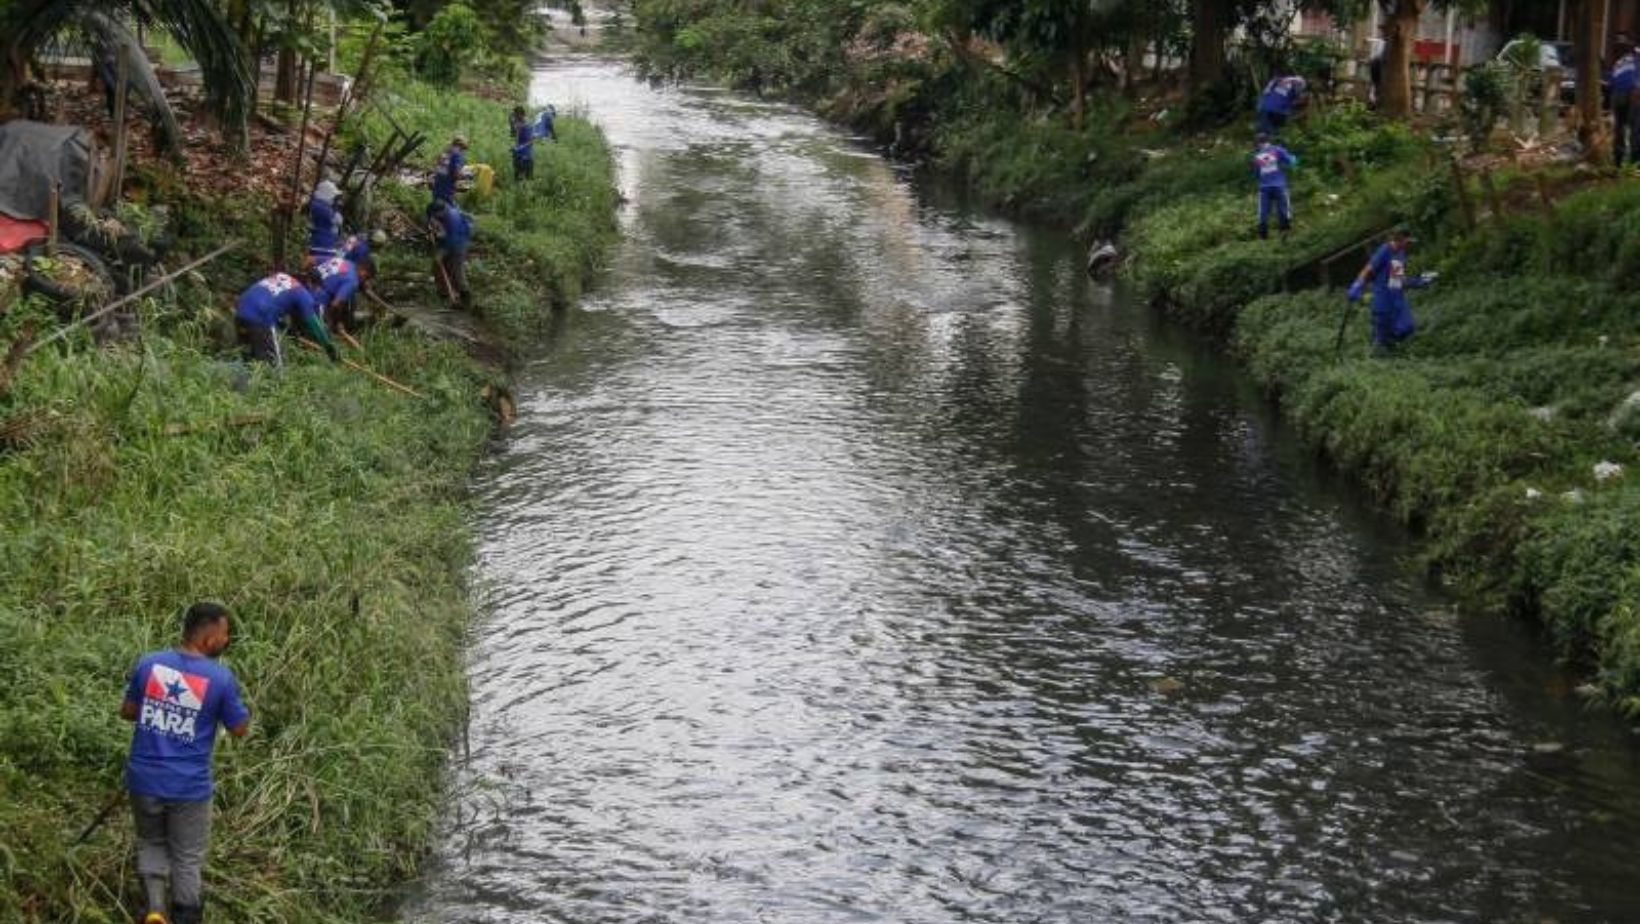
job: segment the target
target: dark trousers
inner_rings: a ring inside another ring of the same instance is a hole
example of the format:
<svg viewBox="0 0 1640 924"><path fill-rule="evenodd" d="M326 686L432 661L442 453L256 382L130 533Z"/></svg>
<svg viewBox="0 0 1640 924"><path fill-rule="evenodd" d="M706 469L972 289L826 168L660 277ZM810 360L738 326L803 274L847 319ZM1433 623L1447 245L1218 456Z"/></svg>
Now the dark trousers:
<svg viewBox="0 0 1640 924"><path fill-rule="evenodd" d="M132 793L131 797L136 837L136 864L138 875L142 878L149 912L170 913L175 922L197 921L202 903L202 873L211 822L211 800L192 802L172 802ZM166 885L170 891L169 909L165 900Z"/></svg>
<svg viewBox="0 0 1640 924"><path fill-rule="evenodd" d="M237 339L247 361L264 361L276 366L282 365L282 356L277 331L272 327L255 325L236 317L235 324Z"/></svg>
<svg viewBox="0 0 1640 924"><path fill-rule="evenodd" d="M1285 232L1291 229L1291 209L1288 189L1283 187L1262 187L1259 194L1258 233L1261 238L1267 237L1270 214L1274 212L1277 218L1279 230Z"/></svg>
<svg viewBox="0 0 1640 924"><path fill-rule="evenodd" d="M452 302L458 302L465 306L468 302L470 294L465 274L466 249L440 248L437 253L435 271L442 293Z"/></svg>
<svg viewBox="0 0 1640 924"><path fill-rule="evenodd" d="M1257 112L1256 125L1256 130L1260 133L1274 136L1284 127L1288 119L1288 115L1272 112L1261 111Z"/></svg>
<svg viewBox="0 0 1640 924"><path fill-rule="evenodd" d="M1619 97L1615 93L1612 101L1613 119L1613 147L1614 165L1621 166L1640 153L1635 150L1634 140L1635 129L1632 102L1627 96Z"/></svg>
<svg viewBox="0 0 1640 924"><path fill-rule="evenodd" d="M519 181L530 180L533 176L533 169L534 165L533 158L526 159L514 157L515 179Z"/></svg>

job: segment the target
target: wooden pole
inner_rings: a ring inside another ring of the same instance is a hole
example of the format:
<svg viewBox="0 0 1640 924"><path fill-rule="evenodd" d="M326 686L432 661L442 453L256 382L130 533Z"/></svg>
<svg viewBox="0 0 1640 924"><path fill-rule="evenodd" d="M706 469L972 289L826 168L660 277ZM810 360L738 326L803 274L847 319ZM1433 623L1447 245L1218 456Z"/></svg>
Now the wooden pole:
<svg viewBox="0 0 1640 924"><path fill-rule="evenodd" d="M1458 159L1455 155L1450 161L1453 177L1454 187L1464 221L1467 229L1473 231L1477 225L1475 207L1468 190L1465 176Z"/></svg>
<svg viewBox="0 0 1640 924"><path fill-rule="evenodd" d="M48 230L47 253L48 257L55 257L57 253L59 236L59 218L61 187L61 183L54 183L48 194Z"/></svg>
<svg viewBox="0 0 1640 924"><path fill-rule="evenodd" d="M407 386L351 360L344 357L339 360L342 365L359 372L399 392L421 399L425 399L424 395ZM316 351L322 350L320 346L312 341L305 338L298 338L298 342L305 348Z"/></svg>
<svg viewBox="0 0 1640 924"><path fill-rule="evenodd" d="M275 266L282 271L287 270L286 251L290 231L298 205L296 200L301 184L301 177L307 137L307 129L311 114L313 88L318 64L315 59L310 64L306 81L303 111L288 197L284 210L285 220L282 232L275 242Z"/></svg>
<svg viewBox="0 0 1640 924"><path fill-rule="evenodd" d="M383 25L379 21L364 52L358 74L339 103L332 123L323 140L319 156L313 188L321 181L334 135L340 128L348 113L361 85L367 78L368 71ZM331 69L334 70L334 10L332 10L332 60Z"/></svg>
<svg viewBox="0 0 1640 924"><path fill-rule="evenodd" d="M122 43L117 51L116 64L116 87L114 121L113 184L111 188L112 199L116 202L121 198L124 180L127 149L126 107L129 84L129 72L128 47Z"/></svg>

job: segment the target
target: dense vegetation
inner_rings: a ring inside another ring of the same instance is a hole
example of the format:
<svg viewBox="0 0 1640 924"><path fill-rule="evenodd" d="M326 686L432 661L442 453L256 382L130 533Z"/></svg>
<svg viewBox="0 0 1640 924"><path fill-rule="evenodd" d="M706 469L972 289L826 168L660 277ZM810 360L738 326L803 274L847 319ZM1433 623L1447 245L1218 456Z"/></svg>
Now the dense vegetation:
<svg viewBox="0 0 1640 924"><path fill-rule="evenodd" d="M441 768L467 705L461 652L469 618L465 480L493 425L483 395L499 373L405 328L376 327L363 334L364 353L343 352L424 395L405 396L316 354L298 352L284 373L238 363L229 347L226 309L239 289L266 271L268 202L241 194L220 199L187 187L185 178L155 163L141 170L151 194L171 207L182 251L199 255L227 238L243 237L242 249L143 305L143 336L105 349L75 338L27 358L0 403L0 665L11 678L0 702L0 921L131 920L131 828L123 804L80 845L77 836L118 792L130 728L116 717L122 681L138 653L175 643L181 608L194 599L221 599L234 612L237 641L227 660L241 678L254 714L252 735L218 747L219 802L206 890L216 918L261 922L359 921L382 918L424 855L442 784ZM521 345L557 306L576 297L614 236L612 161L597 129L567 114L558 120L559 143L542 147L533 183L513 186L505 169L491 198L463 195L478 224L469 273L480 309L511 342ZM396 81L397 113L436 138L468 133L478 159L505 164L506 104ZM425 245L401 237L383 255L384 281L398 290L430 287ZM379 198L390 227L415 227L426 189L392 188ZM24 325L55 323L38 304L0 305L0 343L11 343Z"/></svg>
<svg viewBox="0 0 1640 924"><path fill-rule="evenodd" d="M1255 195L1247 164L1254 85L1278 66L1309 73L1324 89L1330 49L1296 44L1258 19L1266 4L1110 4L1098 22L1080 21L1076 3L985 4L953 0L852 3L844 16L822 17L808 0L744 6L707 0L638 0L646 62L662 74L702 69L758 90L791 94L961 178L998 205L1075 227L1089 238L1120 238L1129 257L1123 274L1138 294L1179 319L1224 336L1313 443L1424 536L1427 562L1476 604L1538 615L1563 655L1594 670L1601 691L1627 712L1640 710L1640 486L1599 463L1634 467L1640 424L1639 300L1625 286L1640 262L1640 193L1608 172L1551 163L1455 179L1453 154L1487 153L1507 92L1498 82L1530 80L1489 68L1471 83L1463 106L1434 125L1408 126L1391 99L1380 113L1326 94L1282 138L1301 160L1292 177L1297 226L1286 240L1262 242L1252 234ZM1414 298L1422 330L1397 356L1376 358L1367 350L1365 310L1346 318L1341 292L1384 229L1409 223L1419 235L1415 265L1446 272L1439 286ZM1236 46L1199 29L1201 8L1217 5L1247 32ZM1205 40L1223 79L1197 82ZM1431 135L1470 135L1462 147L1426 140ZM1389 18L1424 4L1391 4ZM1177 72L1158 65L1170 56L1185 65Z"/></svg>

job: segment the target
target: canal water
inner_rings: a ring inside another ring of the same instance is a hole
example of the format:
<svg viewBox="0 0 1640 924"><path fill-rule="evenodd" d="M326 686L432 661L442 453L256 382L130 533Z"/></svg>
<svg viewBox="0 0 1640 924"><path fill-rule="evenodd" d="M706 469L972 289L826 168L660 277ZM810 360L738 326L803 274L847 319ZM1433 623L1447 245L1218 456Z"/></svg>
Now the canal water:
<svg viewBox="0 0 1640 924"><path fill-rule="evenodd" d="M651 87L606 58L570 57L536 74L536 98L590 113L618 149L625 237L602 289L562 317L522 379L522 415L506 446L477 476L486 613L471 657L472 721L429 880L408 911L416 922L658 922L1555 921L1640 920L1640 776L1625 726L1584 708L1524 628L1498 617L1462 617L1420 585L1403 537L1322 472L1219 353L1083 275L1080 251L1063 236L1018 225L925 187L805 112L704 87Z"/></svg>

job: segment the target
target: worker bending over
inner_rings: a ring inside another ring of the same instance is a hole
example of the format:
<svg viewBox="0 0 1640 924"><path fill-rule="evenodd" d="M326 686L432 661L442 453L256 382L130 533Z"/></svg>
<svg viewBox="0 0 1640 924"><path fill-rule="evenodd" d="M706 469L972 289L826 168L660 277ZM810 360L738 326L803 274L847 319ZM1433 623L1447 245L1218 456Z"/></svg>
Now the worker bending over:
<svg viewBox="0 0 1640 924"><path fill-rule="evenodd" d="M239 342L247 360L258 360L282 366L278 327L283 323L294 322L323 348L332 361L339 359L339 352L330 338L320 317L318 304L313 293L296 278L283 272L278 272L254 283L241 294L236 305L235 324Z"/></svg>

